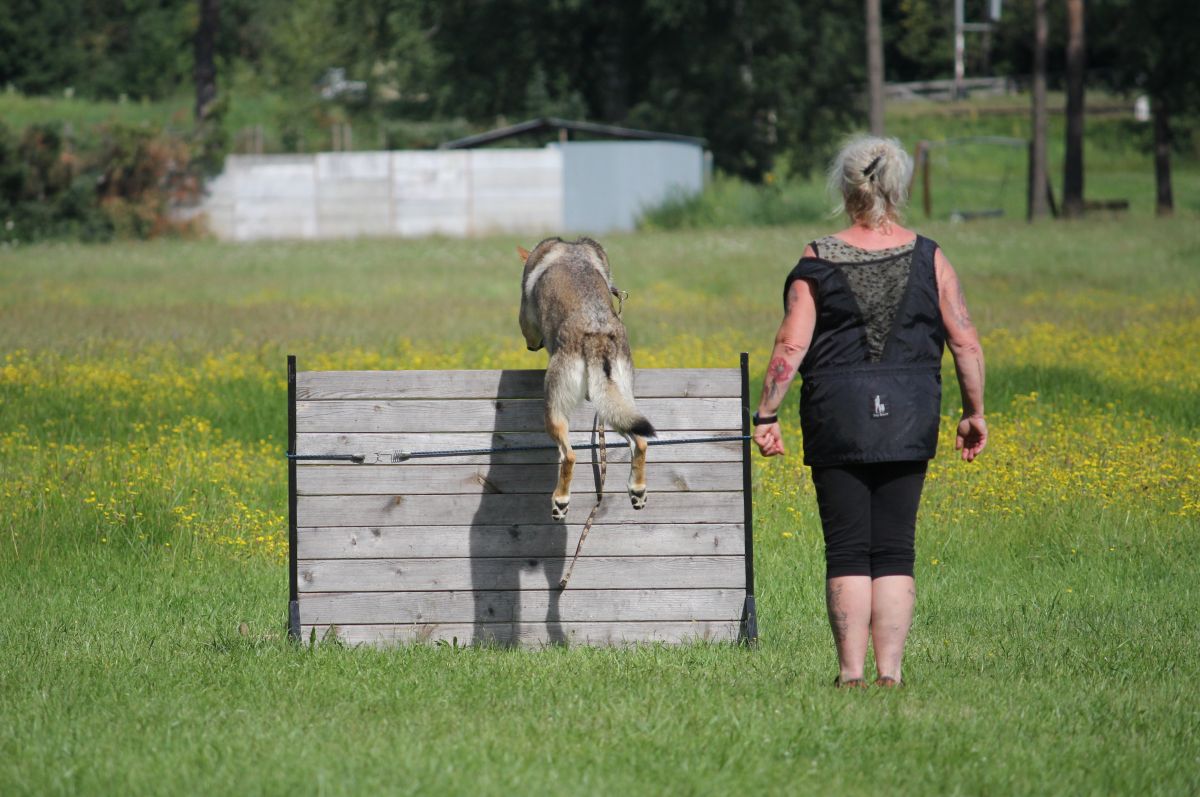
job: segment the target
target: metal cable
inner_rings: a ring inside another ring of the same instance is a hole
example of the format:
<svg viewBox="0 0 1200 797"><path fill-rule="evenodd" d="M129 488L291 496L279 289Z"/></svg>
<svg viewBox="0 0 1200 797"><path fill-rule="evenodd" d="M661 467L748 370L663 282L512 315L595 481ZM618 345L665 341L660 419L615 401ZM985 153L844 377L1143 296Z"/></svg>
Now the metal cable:
<svg viewBox="0 0 1200 797"><path fill-rule="evenodd" d="M498 453L552 450L558 451L557 445L523 445L515 446L468 449L435 450L415 452L397 451L391 455L391 463L399 463L414 459L437 458L446 458L460 456L477 456ZM651 439L646 441L648 446L658 446L724 442L740 442L752 439L750 435L728 435L699 438L686 438L665 440ZM295 460L334 460L361 463L365 462L365 456L358 454L335 454L327 455L309 454L301 455L288 452L287 458ZM570 446L574 450L594 450L600 448L600 444L578 444Z"/></svg>

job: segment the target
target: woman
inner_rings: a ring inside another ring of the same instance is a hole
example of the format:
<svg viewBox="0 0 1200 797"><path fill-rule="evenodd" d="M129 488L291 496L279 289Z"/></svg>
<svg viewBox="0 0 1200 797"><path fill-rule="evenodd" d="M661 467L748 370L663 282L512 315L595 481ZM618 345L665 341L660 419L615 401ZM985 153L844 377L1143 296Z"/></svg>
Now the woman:
<svg viewBox="0 0 1200 797"><path fill-rule="evenodd" d="M964 405L954 444L965 461L973 461L986 446L983 355L955 271L935 243L901 226L900 219L912 163L896 140L865 137L850 141L836 157L830 171L830 187L840 195L851 226L808 245L784 285L785 316L777 334L755 421L754 439L764 457L786 453L776 414L798 369L802 377L801 412L805 464L811 466L826 546L827 607L839 659L837 686L866 687L864 671L868 642L874 645L878 687L902 685L901 665L915 598L913 571L916 515L927 464L935 453L940 415L940 365L944 343L950 344Z"/></svg>

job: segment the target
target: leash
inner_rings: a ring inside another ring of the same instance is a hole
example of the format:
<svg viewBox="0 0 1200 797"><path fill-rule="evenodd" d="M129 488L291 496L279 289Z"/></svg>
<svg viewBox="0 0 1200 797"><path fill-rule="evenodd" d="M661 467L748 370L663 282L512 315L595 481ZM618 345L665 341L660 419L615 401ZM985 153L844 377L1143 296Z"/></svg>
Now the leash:
<svg viewBox="0 0 1200 797"><path fill-rule="evenodd" d="M614 285L609 287L611 294L617 299L618 307L617 305L616 315L618 319L621 317L623 306L623 302L629 298L629 293L619 289Z"/></svg>
<svg viewBox="0 0 1200 797"><path fill-rule="evenodd" d="M597 488L597 499L584 525L574 553L562 578L559 583L559 590L565 590L581 551L584 541L589 533L603 498L603 491L606 474L606 452L604 427L599 421L598 412L594 421L594 432L597 436L599 455L599 478Z"/></svg>
<svg viewBox="0 0 1200 797"><path fill-rule="evenodd" d="M390 454L376 452L373 464L391 463L396 464L416 459L437 458L448 458L462 456L476 456L510 452L549 451L558 451L558 445L522 445L518 446L420 451L396 451ZM740 442L752 439L751 435L726 435L707 437L671 439L667 440L647 439L647 446L660 446L726 442ZM361 464L366 462L366 454L295 454L287 451L285 455L288 460L329 461L347 461ZM577 444L571 446L572 450L595 450L601 448L600 444Z"/></svg>

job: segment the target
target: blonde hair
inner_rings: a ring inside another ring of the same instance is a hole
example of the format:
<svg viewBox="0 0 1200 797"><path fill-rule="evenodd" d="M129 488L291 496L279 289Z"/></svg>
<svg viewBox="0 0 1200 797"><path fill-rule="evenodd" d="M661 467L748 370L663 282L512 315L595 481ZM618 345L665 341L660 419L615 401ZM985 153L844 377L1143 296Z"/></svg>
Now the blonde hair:
<svg viewBox="0 0 1200 797"><path fill-rule="evenodd" d="M893 221L899 221L907 196L908 186L913 167L912 160L897 139L865 136L851 138L841 149L831 163L828 175L828 189L831 196L839 199L833 211L835 215L846 212L854 223L861 223L873 228L884 226Z"/></svg>

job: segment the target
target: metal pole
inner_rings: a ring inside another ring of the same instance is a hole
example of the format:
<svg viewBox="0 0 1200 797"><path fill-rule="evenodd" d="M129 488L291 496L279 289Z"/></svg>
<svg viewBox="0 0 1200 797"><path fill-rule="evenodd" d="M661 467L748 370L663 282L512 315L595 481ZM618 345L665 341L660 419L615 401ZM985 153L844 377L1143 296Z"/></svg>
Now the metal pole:
<svg viewBox="0 0 1200 797"><path fill-rule="evenodd" d="M297 540L297 464L295 459L289 456L288 463L289 529L288 544L289 578L288 637L299 641L300 635L298 596ZM296 357L288 354L287 359L288 383L288 453L292 455L296 454Z"/></svg>
<svg viewBox="0 0 1200 797"><path fill-rule="evenodd" d="M962 99L963 93L963 81L965 77L965 45L964 22L964 0L955 0L954 9L954 79L953 100Z"/></svg>
<svg viewBox="0 0 1200 797"><path fill-rule="evenodd" d="M866 9L869 122L871 135L883 136L885 132L884 103L884 62L882 38L880 0L865 0Z"/></svg>
<svg viewBox="0 0 1200 797"><path fill-rule="evenodd" d="M742 463L744 518L744 549L746 592L741 622L741 639L743 643L750 645L756 644L758 638L754 578L753 530L753 505L750 440L751 417L749 387L748 353L743 352L740 356L742 415Z"/></svg>

